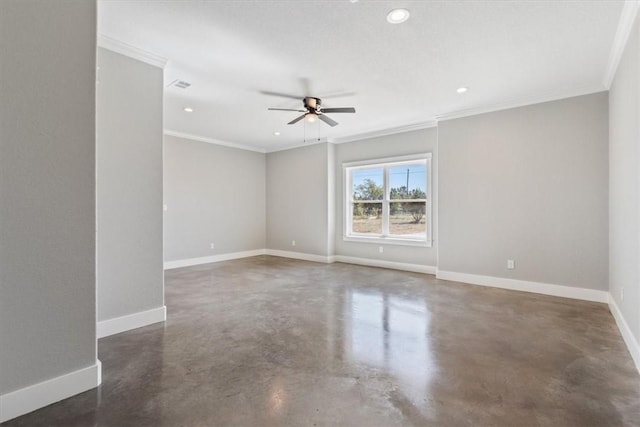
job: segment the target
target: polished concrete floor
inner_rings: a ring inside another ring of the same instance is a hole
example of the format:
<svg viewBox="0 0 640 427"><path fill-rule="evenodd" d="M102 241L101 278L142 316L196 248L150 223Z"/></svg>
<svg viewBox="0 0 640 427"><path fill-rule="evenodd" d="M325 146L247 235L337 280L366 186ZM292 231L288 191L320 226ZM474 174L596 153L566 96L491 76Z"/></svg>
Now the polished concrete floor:
<svg viewBox="0 0 640 427"><path fill-rule="evenodd" d="M265 256L173 270L166 272L166 299L169 321L99 340L99 356L103 365L103 386L9 422L5 426L476 426L640 426L640 378L606 305L435 280L433 276L342 264L329 265Z"/></svg>

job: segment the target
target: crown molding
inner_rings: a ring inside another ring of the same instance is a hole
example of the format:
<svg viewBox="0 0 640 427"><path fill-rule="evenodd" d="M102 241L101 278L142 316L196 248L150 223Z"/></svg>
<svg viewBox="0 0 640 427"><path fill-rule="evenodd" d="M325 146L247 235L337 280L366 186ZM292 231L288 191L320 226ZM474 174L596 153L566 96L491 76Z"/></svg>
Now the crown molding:
<svg viewBox="0 0 640 427"><path fill-rule="evenodd" d="M609 91L625 48L633 27L634 22L640 8L640 0L628 0L624 2L617 29L612 46L603 81L605 88Z"/></svg>
<svg viewBox="0 0 640 427"><path fill-rule="evenodd" d="M335 144L340 144L378 137L391 135L413 131L436 127L437 125L437 120L429 120L422 122L416 123L395 127L375 130L367 132L349 135L347 136L327 139L327 142Z"/></svg>
<svg viewBox="0 0 640 427"><path fill-rule="evenodd" d="M304 142L291 145L281 146L274 148L265 150L266 153L271 153L299 148L304 147L330 142L325 138L320 138L312 141Z"/></svg>
<svg viewBox="0 0 640 427"><path fill-rule="evenodd" d="M98 34L97 41L98 46L112 51L149 64L164 69L168 61L168 59L128 44L124 42L117 40L102 34Z"/></svg>
<svg viewBox="0 0 640 427"><path fill-rule="evenodd" d="M270 153L298 148L323 143L339 144L357 141L379 137L393 135L413 131L436 127L437 123L436 119L423 122L415 123L396 127L381 129L339 137L331 138L321 138L317 140L291 145L283 146L272 149L267 149L266 152Z"/></svg>
<svg viewBox="0 0 640 427"><path fill-rule="evenodd" d="M569 92L549 92L539 95L533 97L513 99L486 106L450 112L441 114L436 117L437 122L466 117L487 113L539 104L549 102L572 98L606 91L604 87L599 84L597 85L584 87L579 90L573 90Z"/></svg>
<svg viewBox="0 0 640 427"><path fill-rule="evenodd" d="M264 149L236 143L164 129L164 134L172 136L252 151L263 153L272 153L323 143L339 144L398 134L413 131L437 127L439 122L449 120L533 105L603 92L607 90L600 84L564 92L557 91L544 93L533 97L513 99L491 105L439 114L433 119L422 122L395 127L376 130L334 138L323 138L309 142Z"/></svg>
<svg viewBox="0 0 640 427"><path fill-rule="evenodd" d="M515 108L523 107L548 102L555 101L607 91L601 84L598 84L564 92L560 91L549 92L537 95L533 97L511 99L491 105L439 114L432 119L427 121L355 134L333 138L323 138L309 142L263 149L246 145L209 138L165 129L164 134L167 135L252 151L263 153L270 153L304 147L321 143L339 144L398 134L413 131L437 127L439 122L449 120Z"/></svg>
<svg viewBox="0 0 640 427"><path fill-rule="evenodd" d="M218 145L233 148L256 152L266 154L266 150L242 144L230 142L202 136L181 132L166 129L162 132L166 135L186 139Z"/></svg>

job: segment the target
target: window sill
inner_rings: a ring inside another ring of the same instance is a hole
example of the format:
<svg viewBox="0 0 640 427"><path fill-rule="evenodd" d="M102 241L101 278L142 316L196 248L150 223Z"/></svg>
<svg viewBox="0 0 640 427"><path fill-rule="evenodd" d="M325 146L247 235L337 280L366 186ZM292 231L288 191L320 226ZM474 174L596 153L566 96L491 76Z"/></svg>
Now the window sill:
<svg viewBox="0 0 640 427"><path fill-rule="evenodd" d="M343 241L350 242L366 243L379 244L398 245L402 246L423 247L432 247L432 241L428 240L402 239L403 238L391 237L375 236L371 237L367 236L343 236Z"/></svg>

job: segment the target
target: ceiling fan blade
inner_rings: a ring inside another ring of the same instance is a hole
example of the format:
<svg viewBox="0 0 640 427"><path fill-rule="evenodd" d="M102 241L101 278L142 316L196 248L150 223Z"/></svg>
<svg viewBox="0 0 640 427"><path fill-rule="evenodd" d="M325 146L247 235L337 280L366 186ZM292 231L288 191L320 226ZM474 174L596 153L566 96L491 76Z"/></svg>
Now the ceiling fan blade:
<svg viewBox="0 0 640 427"><path fill-rule="evenodd" d="M301 100L305 97L301 96L293 95L276 92L268 91L260 91L261 94L281 97L294 99L299 100Z"/></svg>
<svg viewBox="0 0 640 427"><path fill-rule="evenodd" d="M324 113L354 113L356 112L354 107L343 107L341 108L323 108L321 111Z"/></svg>
<svg viewBox="0 0 640 427"><path fill-rule="evenodd" d="M306 110L293 109L275 108L268 108L268 110L277 111L287 111L302 112L306 112Z"/></svg>
<svg viewBox="0 0 640 427"><path fill-rule="evenodd" d="M294 124L305 118L306 114L306 113L296 118L287 124L290 125Z"/></svg>
<svg viewBox="0 0 640 427"><path fill-rule="evenodd" d="M339 124L337 122L323 114L319 114L318 117L321 120L329 125L333 127Z"/></svg>
<svg viewBox="0 0 640 427"><path fill-rule="evenodd" d="M358 94L354 91L342 91L338 92L332 92L318 95L318 97L323 99L328 98L335 98L353 96L357 95Z"/></svg>

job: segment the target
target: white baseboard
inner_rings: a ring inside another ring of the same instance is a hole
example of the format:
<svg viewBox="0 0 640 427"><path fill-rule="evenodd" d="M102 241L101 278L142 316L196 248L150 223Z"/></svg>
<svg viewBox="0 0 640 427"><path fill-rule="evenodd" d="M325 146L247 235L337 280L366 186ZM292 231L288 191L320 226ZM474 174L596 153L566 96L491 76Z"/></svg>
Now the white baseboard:
<svg viewBox="0 0 640 427"><path fill-rule="evenodd" d="M101 382L101 363L97 359L95 364L85 368L20 389L0 396L0 423L4 422L91 389L97 387Z"/></svg>
<svg viewBox="0 0 640 427"><path fill-rule="evenodd" d="M436 267L423 265L396 262L374 259L364 258L336 255L334 258L336 262L368 266L385 268L405 271L428 274L436 274Z"/></svg>
<svg viewBox="0 0 640 427"><path fill-rule="evenodd" d="M612 314L620 331L624 341L631 355L637 369L640 373L640 345L630 329L619 308L614 298L609 293L609 307Z"/></svg>
<svg viewBox="0 0 640 427"><path fill-rule="evenodd" d="M106 320L97 322L97 338L101 338L156 323L166 321L166 306L156 308Z"/></svg>
<svg viewBox="0 0 640 427"><path fill-rule="evenodd" d="M414 264L402 263L373 259L361 258L337 255L333 256L327 256L297 252L272 249L261 249L255 250L204 257L164 262L164 270L217 262L250 257L262 255L266 255L323 263L330 263L339 262L392 269L429 274L435 274L437 268L433 266L425 266Z"/></svg>
<svg viewBox="0 0 640 427"><path fill-rule="evenodd" d="M296 259L315 262L324 263L332 263L334 256L326 256L296 252L286 251L271 249L266 249L265 254L267 255L288 258Z"/></svg>
<svg viewBox="0 0 640 427"><path fill-rule="evenodd" d="M259 249L257 250L245 251L202 257L178 260L164 262L164 268L165 270L190 266L217 262L263 255L265 254L265 249Z"/></svg>
<svg viewBox="0 0 640 427"><path fill-rule="evenodd" d="M436 273L436 278L444 280L454 281L477 285L529 292L541 294L582 300L605 303L608 303L608 292L604 291L582 288L528 281L506 278L495 277L439 270Z"/></svg>

